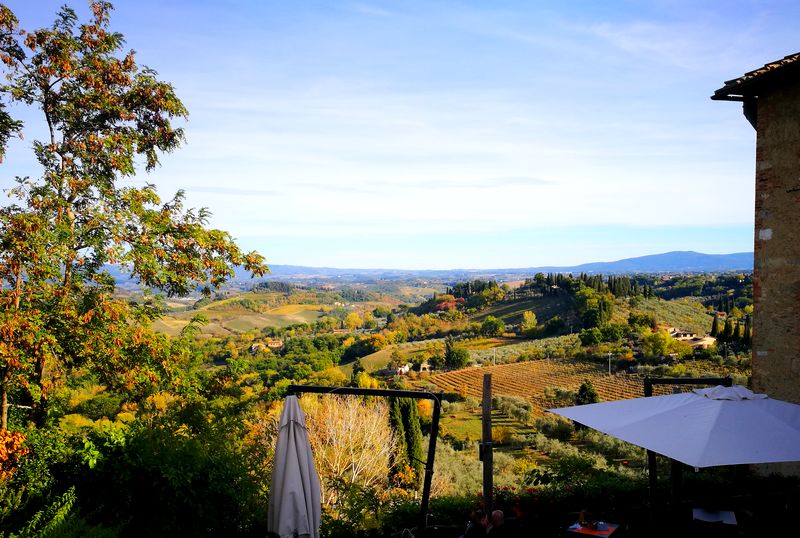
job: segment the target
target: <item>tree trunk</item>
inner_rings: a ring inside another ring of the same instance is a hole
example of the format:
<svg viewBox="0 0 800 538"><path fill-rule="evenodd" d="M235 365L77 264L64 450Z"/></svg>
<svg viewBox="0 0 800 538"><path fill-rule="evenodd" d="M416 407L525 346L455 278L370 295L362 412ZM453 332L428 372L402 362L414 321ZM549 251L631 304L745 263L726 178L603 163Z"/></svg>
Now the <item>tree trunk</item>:
<svg viewBox="0 0 800 538"><path fill-rule="evenodd" d="M8 411L9 407L8 398L8 373L4 370L2 378L0 381L0 431L6 430L8 421Z"/></svg>
<svg viewBox="0 0 800 538"><path fill-rule="evenodd" d="M37 399L32 398L31 404L32 408L32 419L37 428L42 428L46 425L47 411L48 404L44 381L45 367L45 360L44 356L39 356L36 361L36 371L35 373L38 386L40 390L40 397Z"/></svg>

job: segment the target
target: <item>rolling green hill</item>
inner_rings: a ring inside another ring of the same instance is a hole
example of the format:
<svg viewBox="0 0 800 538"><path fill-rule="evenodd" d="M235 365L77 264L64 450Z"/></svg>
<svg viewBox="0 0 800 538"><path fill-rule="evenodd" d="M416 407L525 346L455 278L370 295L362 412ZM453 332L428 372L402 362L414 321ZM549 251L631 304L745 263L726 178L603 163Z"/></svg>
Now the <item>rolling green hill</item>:
<svg viewBox="0 0 800 538"><path fill-rule="evenodd" d="M193 305L176 304L160 319L153 323L154 329L173 336L179 334L195 315L201 314L208 319L208 323L202 327L202 334L206 336L223 336L271 327L284 327L296 324L311 323L328 314L337 307L356 312L371 310L379 306L392 308L396 305L396 300L389 298L385 300L346 303L335 293L325 290L301 290L291 293L274 292L270 291L238 293L214 300L202 300Z"/></svg>
<svg viewBox="0 0 800 538"><path fill-rule="evenodd" d="M511 302L501 302L481 311L472 317L473 321L483 321L486 317L491 316L501 319L508 324L517 324L521 322L523 312L530 311L535 313L540 323L557 315L568 323L571 321L576 322L571 298L565 295L548 296Z"/></svg>
<svg viewBox="0 0 800 538"><path fill-rule="evenodd" d="M672 326L692 331L699 334L706 333L710 330L712 319L701 303L690 298L686 298L668 301L663 299L638 297L633 299L618 299L615 303L612 322L626 323L630 311L638 311L653 314L660 325ZM540 324L558 314L567 324L573 324L573 333L581 329L581 323L575 314L570 298L566 296L546 296L539 298L529 299L513 302L502 302L486 309L473 316L473 321L481 321L488 316L493 316L502 320L507 324L518 324L521 320L523 311L534 311Z"/></svg>
<svg viewBox="0 0 800 538"><path fill-rule="evenodd" d="M707 334L711 327L712 318L707 312L705 308L699 301L687 298L668 301L656 298L636 298L632 307L630 301L624 300L616 305L612 320L616 322L627 322L627 317L631 310L641 311L653 314L660 325L666 325L688 330L700 334Z"/></svg>

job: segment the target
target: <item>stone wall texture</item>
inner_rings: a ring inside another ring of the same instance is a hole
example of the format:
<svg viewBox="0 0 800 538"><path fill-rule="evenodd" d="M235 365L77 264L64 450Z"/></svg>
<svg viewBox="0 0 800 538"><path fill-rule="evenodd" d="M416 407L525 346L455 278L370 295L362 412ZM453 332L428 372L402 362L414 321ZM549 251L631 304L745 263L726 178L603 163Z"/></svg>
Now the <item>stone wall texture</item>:
<svg viewBox="0 0 800 538"><path fill-rule="evenodd" d="M758 100L755 212L755 243L753 345L753 389L779 399L800 403L800 83L794 83L760 94Z"/></svg>

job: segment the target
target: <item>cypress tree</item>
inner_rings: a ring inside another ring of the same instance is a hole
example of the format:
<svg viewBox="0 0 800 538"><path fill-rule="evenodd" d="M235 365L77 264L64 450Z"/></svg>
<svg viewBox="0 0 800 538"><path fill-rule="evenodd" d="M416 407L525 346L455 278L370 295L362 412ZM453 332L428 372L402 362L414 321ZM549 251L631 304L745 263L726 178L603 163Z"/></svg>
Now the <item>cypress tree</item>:
<svg viewBox="0 0 800 538"><path fill-rule="evenodd" d="M729 341L733 340L734 328L732 320L729 316L726 320L723 333L724 339L725 341Z"/></svg>
<svg viewBox="0 0 800 538"><path fill-rule="evenodd" d="M583 405L595 403L600 401L599 395L590 380L585 380L581 385L576 395L575 400L575 405Z"/></svg>
<svg viewBox="0 0 800 538"><path fill-rule="evenodd" d="M715 312L711 328L710 335L710 336L715 337L719 336L720 332L720 328L719 323L720 325L719 314Z"/></svg>
<svg viewBox="0 0 800 538"><path fill-rule="evenodd" d="M743 338L742 342L748 345L752 343L752 318L748 315L745 319Z"/></svg>
<svg viewBox="0 0 800 538"><path fill-rule="evenodd" d="M400 401L400 408L405 435L406 452L409 466L413 469L415 474L414 479L415 486L419 487L422 482L423 469L422 436L420 425L418 412L415 400L408 398L402 398Z"/></svg>
<svg viewBox="0 0 800 538"><path fill-rule="evenodd" d="M389 398L389 419L390 425L395 433L396 443L397 443L396 450L392 457L391 470L390 474L393 475L403 470L408 463L408 454L406 442L406 435L399 398Z"/></svg>
<svg viewBox="0 0 800 538"><path fill-rule="evenodd" d="M740 320L737 320L736 323L734 330L734 338L736 341L740 341L740 342L744 340L744 332L743 327L740 322Z"/></svg>

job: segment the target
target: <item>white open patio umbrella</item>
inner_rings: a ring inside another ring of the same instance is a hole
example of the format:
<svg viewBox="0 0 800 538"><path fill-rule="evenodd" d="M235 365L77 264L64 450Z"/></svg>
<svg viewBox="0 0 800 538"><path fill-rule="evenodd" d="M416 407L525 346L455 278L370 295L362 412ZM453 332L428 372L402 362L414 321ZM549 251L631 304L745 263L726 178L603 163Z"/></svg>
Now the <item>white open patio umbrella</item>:
<svg viewBox="0 0 800 538"><path fill-rule="evenodd" d="M624 400L547 410L605 433L694 467L705 467L740 464L800 461L800 406L753 393L742 386L726 387L719 386L687 393Z"/></svg>
<svg viewBox="0 0 800 538"><path fill-rule="evenodd" d="M319 538L321 509L320 496L320 483L314 463L305 425L305 417L296 396L288 396L285 401L280 421L280 427L274 461L268 510L268 533L284 538L302 537Z"/></svg>

